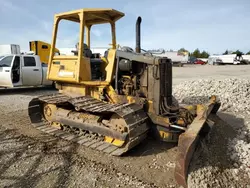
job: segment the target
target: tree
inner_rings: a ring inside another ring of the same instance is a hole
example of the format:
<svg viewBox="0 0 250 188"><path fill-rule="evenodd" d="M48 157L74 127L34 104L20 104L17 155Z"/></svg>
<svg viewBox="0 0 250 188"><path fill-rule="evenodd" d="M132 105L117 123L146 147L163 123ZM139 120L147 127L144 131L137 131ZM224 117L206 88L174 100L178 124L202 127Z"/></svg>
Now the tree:
<svg viewBox="0 0 250 188"><path fill-rule="evenodd" d="M240 55L244 55L244 53L238 50L234 52L231 54L236 54L240 56Z"/></svg>
<svg viewBox="0 0 250 188"><path fill-rule="evenodd" d="M250 51L246 53L246 55L250 55Z"/></svg>
<svg viewBox="0 0 250 188"><path fill-rule="evenodd" d="M180 52L187 52L189 51L184 48L181 48L177 51Z"/></svg>
<svg viewBox="0 0 250 188"><path fill-rule="evenodd" d="M178 54L187 55L189 54L189 51L184 48L181 48L178 50Z"/></svg>
<svg viewBox="0 0 250 188"><path fill-rule="evenodd" d="M207 58L211 55L209 53L203 50L201 53L200 50L197 48L194 52L190 53L189 54L190 57L199 58Z"/></svg>
<svg viewBox="0 0 250 188"><path fill-rule="evenodd" d="M225 55L229 54L228 50L227 50L222 54Z"/></svg>
<svg viewBox="0 0 250 188"><path fill-rule="evenodd" d="M200 53L199 49L197 48L192 54L191 52L191 56L198 58L199 58L201 54Z"/></svg>
<svg viewBox="0 0 250 188"><path fill-rule="evenodd" d="M205 51L204 51L200 54L200 58L208 58L209 56L209 54Z"/></svg>

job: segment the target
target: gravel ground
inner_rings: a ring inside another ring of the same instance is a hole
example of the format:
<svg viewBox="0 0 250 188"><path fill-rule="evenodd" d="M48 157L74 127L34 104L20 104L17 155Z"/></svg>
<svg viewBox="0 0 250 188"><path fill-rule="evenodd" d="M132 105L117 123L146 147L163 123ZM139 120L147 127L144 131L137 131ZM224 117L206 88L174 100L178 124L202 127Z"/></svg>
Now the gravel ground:
<svg viewBox="0 0 250 188"><path fill-rule="evenodd" d="M13 111L24 110L28 108L28 104L30 100L36 96L49 94L54 92L54 90L50 88L39 87L41 88L24 88L6 89L0 89L0 102L1 106L0 110L0 114L5 114Z"/></svg>
<svg viewBox="0 0 250 188"><path fill-rule="evenodd" d="M42 187L46 188L51 187L116 187L153 187L138 180L137 178L124 175L116 170L104 165L95 163L85 158L78 156L76 152L77 146L72 144L68 146L68 143L61 142L55 139L53 140L47 138L42 141L38 141L18 134L14 131L5 129L0 126L0 138L1 142L0 147L0 187Z"/></svg>
<svg viewBox="0 0 250 188"><path fill-rule="evenodd" d="M218 124L212 131L210 136L212 139L207 143L205 139L200 145L200 155L196 155L191 166L191 171L188 182L191 187L246 187L250 185L250 116L249 118L250 110L250 105L249 101L250 91L250 80L244 79L201 79L203 80L189 81L177 85L174 89L174 96L182 103L188 103L192 104L197 103L203 103L207 101L209 96L214 95L218 95L222 104L218 114L219 117L229 124L226 124L217 119Z"/></svg>
<svg viewBox="0 0 250 188"><path fill-rule="evenodd" d="M235 113L239 112L247 114L250 114L250 99L249 101L250 93L250 83L249 79L244 79L228 78L226 79L201 79L193 81L184 82L180 84L174 88L174 94L178 100L184 103L194 104L206 102L208 97L212 95L217 95L220 100L222 104L221 109L223 111L229 111Z"/></svg>
<svg viewBox="0 0 250 188"><path fill-rule="evenodd" d="M250 66L248 65L242 65L238 66L232 65L221 66L203 65L188 65L188 64L181 68L179 67L173 67L173 84L175 85L179 84L188 80L189 81L200 79L215 79L213 78L219 79L236 78L245 79L249 79L250 77Z"/></svg>

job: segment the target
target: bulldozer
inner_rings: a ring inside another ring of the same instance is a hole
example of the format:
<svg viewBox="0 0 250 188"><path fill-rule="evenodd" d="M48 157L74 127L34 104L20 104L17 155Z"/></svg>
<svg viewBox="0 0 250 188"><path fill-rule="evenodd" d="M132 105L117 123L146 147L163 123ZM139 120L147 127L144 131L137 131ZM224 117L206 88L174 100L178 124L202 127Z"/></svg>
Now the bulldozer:
<svg viewBox="0 0 250 188"><path fill-rule="evenodd" d="M34 98L29 102L28 111L31 123L35 128L63 139L69 140L101 152L116 156L121 156L147 138L151 134L162 142L172 142L177 143L178 153L176 161L175 176L177 183L185 187L187 186L187 178L188 168L199 139L207 134L211 128L212 123L209 119L209 115L218 111L220 104L216 96L210 96L206 104L186 105L179 105L172 95L172 64L171 59L164 57L157 57L141 48L141 24L142 18L138 17L136 23L136 49L117 47L116 36L116 22L126 15L121 12L113 9L103 8L85 8L54 15L54 23L47 75L47 79L55 81L58 92L54 94L45 95ZM79 42L75 53L71 56L54 56L57 37L58 26L61 20L65 20L79 23ZM91 27L97 24L109 24L111 31L111 46L102 57L98 57L91 54L90 45Z"/></svg>

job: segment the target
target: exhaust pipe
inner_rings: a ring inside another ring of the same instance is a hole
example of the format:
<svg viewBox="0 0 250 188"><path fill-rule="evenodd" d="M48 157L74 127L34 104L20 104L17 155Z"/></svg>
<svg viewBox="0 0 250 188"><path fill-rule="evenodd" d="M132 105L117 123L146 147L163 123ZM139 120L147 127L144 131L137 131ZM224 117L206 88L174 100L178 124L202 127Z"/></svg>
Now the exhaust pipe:
<svg viewBox="0 0 250 188"><path fill-rule="evenodd" d="M140 16L137 18L136 25L136 47L135 51L138 53L142 52L141 51L141 32L140 27L142 19Z"/></svg>

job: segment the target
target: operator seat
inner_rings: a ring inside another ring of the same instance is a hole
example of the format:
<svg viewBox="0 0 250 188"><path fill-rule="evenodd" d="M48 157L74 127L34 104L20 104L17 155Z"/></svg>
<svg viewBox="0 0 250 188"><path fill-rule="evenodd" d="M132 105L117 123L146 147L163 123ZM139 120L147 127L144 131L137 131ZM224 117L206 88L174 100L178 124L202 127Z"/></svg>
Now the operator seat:
<svg viewBox="0 0 250 188"><path fill-rule="evenodd" d="M89 46L88 48L87 44L84 43L84 56L90 58L92 57L92 52L90 48L89 50Z"/></svg>
<svg viewBox="0 0 250 188"><path fill-rule="evenodd" d="M93 57L92 56L92 51L88 48L87 44L84 43L83 52L83 56L89 58ZM78 49L79 43L78 43L75 45L76 49L77 50L72 50L71 52L75 54L73 55L78 55Z"/></svg>
<svg viewBox="0 0 250 188"><path fill-rule="evenodd" d="M84 43L84 47L83 54L84 57L90 58L91 75L91 80L105 80L105 75L102 71L102 67L104 62L103 62L101 58L96 58L94 54L93 54L91 50L88 46L88 45ZM78 53L78 45L79 45L77 42L76 47L77 50L76 51L72 51L76 56Z"/></svg>
<svg viewBox="0 0 250 188"><path fill-rule="evenodd" d="M91 72L92 81L93 80L105 80L105 77L102 71L102 66L103 66L102 64L104 63L101 58L96 58L95 56L86 44L84 42L84 56L90 58Z"/></svg>

